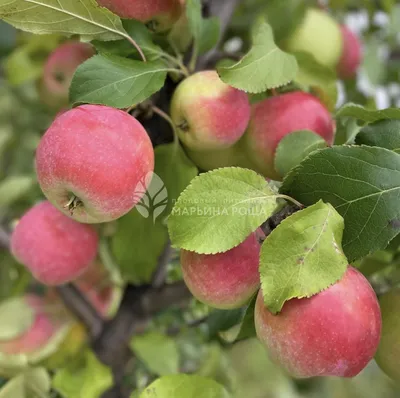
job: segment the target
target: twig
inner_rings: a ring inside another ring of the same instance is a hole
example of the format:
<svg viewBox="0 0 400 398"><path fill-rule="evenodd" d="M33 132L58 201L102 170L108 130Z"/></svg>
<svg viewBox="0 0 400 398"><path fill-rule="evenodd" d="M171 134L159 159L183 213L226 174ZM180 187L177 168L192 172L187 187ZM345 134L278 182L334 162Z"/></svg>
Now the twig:
<svg viewBox="0 0 400 398"><path fill-rule="evenodd" d="M88 331L92 339L96 339L100 334L102 330L104 321L93 306L88 302L83 294L72 284L56 287L57 292L58 292L67 308L84 324Z"/></svg>
<svg viewBox="0 0 400 398"><path fill-rule="evenodd" d="M284 207L279 211L272 216L261 225L261 227L260 227L267 237L284 219L285 219L296 212L302 209L298 206L293 204L294 205L289 205Z"/></svg>
<svg viewBox="0 0 400 398"><path fill-rule="evenodd" d="M166 244L164 249L159 258L158 265L156 270L153 276L152 285L155 288L160 288L165 282L167 274L167 267L170 261L173 250L172 249L170 240L168 240L167 244Z"/></svg>
<svg viewBox="0 0 400 398"><path fill-rule="evenodd" d="M0 226L0 247L4 248L5 249L9 249L10 245L10 233L2 226Z"/></svg>

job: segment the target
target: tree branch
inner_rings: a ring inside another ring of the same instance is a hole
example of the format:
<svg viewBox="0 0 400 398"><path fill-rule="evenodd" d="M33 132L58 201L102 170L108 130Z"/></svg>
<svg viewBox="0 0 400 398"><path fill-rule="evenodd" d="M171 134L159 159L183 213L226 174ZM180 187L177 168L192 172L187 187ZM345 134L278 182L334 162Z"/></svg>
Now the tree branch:
<svg viewBox="0 0 400 398"><path fill-rule="evenodd" d="M4 227L0 225L0 247L5 249L9 249L10 245L10 234Z"/></svg>
<svg viewBox="0 0 400 398"><path fill-rule="evenodd" d="M292 204L284 207L279 211L273 215L260 226L260 227L267 237L284 219L285 219L296 212L302 209L296 205Z"/></svg>

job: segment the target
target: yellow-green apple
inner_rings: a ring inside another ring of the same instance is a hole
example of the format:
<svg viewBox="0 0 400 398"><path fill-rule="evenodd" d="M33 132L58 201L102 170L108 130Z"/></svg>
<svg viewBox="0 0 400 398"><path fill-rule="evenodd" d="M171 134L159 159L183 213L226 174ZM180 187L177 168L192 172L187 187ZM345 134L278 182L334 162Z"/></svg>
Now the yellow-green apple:
<svg viewBox="0 0 400 398"><path fill-rule="evenodd" d="M343 25L342 24L341 29L343 40L343 47L342 54L336 69L337 69L338 76L342 79L349 79L353 78L356 74L359 67L362 61L362 46L360 40L357 35L350 30L347 26Z"/></svg>
<svg viewBox="0 0 400 398"><path fill-rule="evenodd" d="M13 254L18 261L25 265L35 278L46 285L60 285L74 280L87 270L96 256L98 247L98 236L96 232L91 226L79 223L66 216L47 201L43 201L33 207L24 214L13 231L11 238L11 249Z"/></svg>
<svg viewBox="0 0 400 398"><path fill-rule="evenodd" d="M144 195L143 188L147 176L154 170L154 153L150 139L142 125L134 118L127 113L110 107L97 105L82 105L66 112L56 118L41 140L36 152L36 169L39 183L44 194L60 211L80 222L89 223L107 222L121 217L134 207Z"/></svg>
<svg viewBox="0 0 400 398"><path fill-rule="evenodd" d="M290 52L304 51L312 54L316 59L321 64L331 68L335 68L340 58L342 51L342 36L339 24L326 12L318 9L309 8L303 21L290 37L283 43L283 47Z"/></svg>
<svg viewBox="0 0 400 398"><path fill-rule="evenodd" d="M198 151L204 151L204 156L207 156L207 150L219 150L229 148L241 138L248 124L250 116L250 106L246 93L229 86L220 79L216 71L201 71L189 77L179 84L173 96L171 104L171 117L177 129L180 140L189 150Z"/></svg>
<svg viewBox="0 0 400 398"><path fill-rule="evenodd" d="M50 106L55 107L61 107L68 104L69 88L74 74L78 66L89 58L95 54L94 49L90 44L74 41L70 41L62 44L50 54L44 66L43 75L40 88L41 99Z"/></svg>
<svg viewBox="0 0 400 398"><path fill-rule="evenodd" d="M335 130L334 123L329 112L321 102L315 97L310 94L298 91L288 93L271 97L253 105L250 123L244 138L246 145L246 150L248 157L250 157L260 172L266 177L278 180L282 178L274 168L274 160L276 149L281 140L287 135L295 131L302 130L310 130L320 135L329 145L333 144Z"/></svg>
<svg viewBox="0 0 400 398"><path fill-rule="evenodd" d="M180 0L136 0L132 1L120 0L97 0L98 4L107 8L120 17L127 19L135 19L147 24L151 29L160 32L170 29L174 23L178 20L182 12L182 6Z"/></svg>
<svg viewBox="0 0 400 398"><path fill-rule="evenodd" d="M273 359L286 369L288 373L297 378L304 378L318 376L331 376L352 377L357 375L369 362L373 357L378 347L381 331L381 313L376 295L366 278L359 271L349 266L342 279L325 290L309 298L291 299L285 303L280 313L274 315L265 307L261 289L257 300L255 310L255 324L258 337L268 350Z"/></svg>
<svg viewBox="0 0 400 398"><path fill-rule="evenodd" d="M396 289L383 295L380 299L380 303L382 314L382 336L375 359L382 370L390 377L394 380L400 381L400 310L400 289Z"/></svg>
<svg viewBox="0 0 400 398"><path fill-rule="evenodd" d="M257 290L260 282L258 269L259 263L260 244L257 237L258 232L254 232L238 246L226 252L212 255L200 254L194 252L181 250L181 262L184 280L189 289L195 298L204 303L215 308L224 309L239 308L247 302Z"/></svg>

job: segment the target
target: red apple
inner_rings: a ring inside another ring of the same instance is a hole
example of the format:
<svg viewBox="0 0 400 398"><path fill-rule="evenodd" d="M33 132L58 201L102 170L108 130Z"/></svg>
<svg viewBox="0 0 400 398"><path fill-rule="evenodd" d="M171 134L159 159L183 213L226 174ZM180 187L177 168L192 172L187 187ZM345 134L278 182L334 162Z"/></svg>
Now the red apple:
<svg viewBox="0 0 400 398"><path fill-rule="evenodd" d="M25 265L37 280L47 285L58 285L66 283L75 279L88 269L97 254L98 238L96 231L90 226L78 223L60 212L48 202L44 201L31 208L21 219L14 230L11 237L11 251L18 261Z"/></svg>
<svg viewBox="0 0 400 398"><path fill-rule="evenodd" d="M251 118L249 126L244 138L246 145L246 150L248 155L265 177L278 180L282 178L274 168L274 159L276 148L283 137L295 131L302 130L310 130L320 135L330 146L334 140L334 125L330 113L325 107L316 97L304 92L297 91L271 97L253 105Z"/></svg>
<svg viewBox="0 0 400 398"><path fill-rule="evenodd" d="M241 138L248 124L250 116L250 107L247 94L231 87L223 82L215 71L201 71L185 79L177 88L173 96L171 104L171 116L174 123L177 127L179 138L188 149L196 151L203 151L206 157L208 150L217 150L229 148Z"/></svg>
<svg viewBox="0 0 400 398"><path fill-rule="evenodd" d="M353 267L349 267L344 276L341 280L324 291L309 298L293 299L286 302L278 315L274 315L265 307L261 290L258 296L255 311L255 324L258 337L267 348L273 358L295 377L302 378L318 376L333 376L352 377L357 375L368 363L373 357L379 344L381 329L381 317L379 305L375 293L365 277Z"/></svg>
<svg viewBox="0 0 400 398"><path fill-rule="evenodd" d="M120 17L127 19L136 19L149 25L152 30L161 31L168 30L179 18L182 12L182 6L180 0L136 0L132 1L120 0L97 0L100 5L107 8Z"/></svg>
<svg viewBox="0 0 400 398"><path fill-rule="evenodd" d="M119 218L133 208L144 195L139 183L144 183L146 176L154 170L154 154L151 142L143 126L134 118L121 110L99 105L83 105L66 112L56 118L39 143L36 154L36 167L39 183L45 196L61 211L78 221L88 223L97 223L110 221Z"/></svg>
<svg viewBox="0 0 400 398"><path fill-rule="evenodd" d="M362 46L360 41L357 35L350 30L347 26L343 25L342 24L341 29L343 40L343 48L341 57L337 66L337 70L338 76L342 79L349 79L353 78L356 74L359 67L362 61Z"/></svg>
<svg viewBox="0 0 400 398"><path fill-rule="evenodd" d="M44 67L41 90L42 99L50 106L62 106L68 103L69 88L74 74L78 66L96 53L93 47L88 43L74 42L67 42L61 45L52 52L45 63Z"/></svg>
<svg viewBox="0 0 400 398"><path fill-rule="evenodd" d="M239 308L247 302L257 290L260 282L258 269L259 265L259 259L260 245L257 237L257 233L252 233L246 240L236 247L226 252L212 255L198 254L193 252L181 250L181 262L184 280L189 289L195 298L208 305L217 308L224 309Z"/></svg>

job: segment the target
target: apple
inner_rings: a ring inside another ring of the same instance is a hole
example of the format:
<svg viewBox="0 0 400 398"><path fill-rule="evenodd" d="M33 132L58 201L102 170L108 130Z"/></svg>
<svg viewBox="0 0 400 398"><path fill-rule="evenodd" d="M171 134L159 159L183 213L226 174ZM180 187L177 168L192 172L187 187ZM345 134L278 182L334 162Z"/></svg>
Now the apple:
<svg viewBox="0 0 400 398"><path fill-rule="evenodd" d="M127 19L135 19L147 24L150 29L160 32L170 29L174 23L178 20L182 12L182 5L180 0L136 0L132 1L120 0L97 0L98 4L107 8L120 17Z"/></svg>
<svg viewBox="0 0 400 398"><path fill-rule="evenodd" d="M271 97L253 105L250 123L244 138L246 145L246 151L249 158L251 158L257 169L266 177L277 180L282 178L275 169L274 164L275 151L282 138L291 133L300 130L310 130L318 134L325 139L328 145L333 145L335 129L335 125L328 110L318 99L310 94L300 91L296 91Z"/></svg>
<svg viewBox="0 0 400 398"><path fill-rule="evenodd" d="M95 51L91 44L74 41L70 41L62 44L50 54L44 66L43 75L40 90L41 97L47 105L61 107L68 104L69 89L74 73L79 65L94 55Z"/></svg>
<svg viewBox="0 0 400 398"><path fill-rule="evenodd" d="M81 275L91 264L96 257L98 246L98 236L96 232L91 226L78 223L63 214L47 201L43 201L33 207L24 214L13 231L11 238L11 250L16 259L27 267L36 279L46 285L59 285L72 281Z"/></svg>
<svg viewBox="0 0 400 398"><path fill-rule="evenodd" d="M342 79L349 79L353 78L356 74L359 67L362 61L362 46L360 40L357 35L350 30L347 26L343 25L341 27L341 31L343 39L343 49L341 57L337 66L337 70L338 76Z"/></svg>
<svg viewBox="0 0 400 398"><path fill-rule="evenodd" d="M324 11L319 9L309 8L307 11L303 21L290 37L283 43L283 47L290 52L297 52L301 51L311 53L316 59L321 64L331 68L335 68L341 56L343 47L342 36L339 24L328 14Z"/></svg>
<svg viewBox="0 0 400 398"><path fill-rule="evenodd" d="M150 139L142 125L134 118L127 113L110 107L98 105L82 105L66 112L56 118L39 143L36 153L36 168L38 180L43 192L50 202L65 214L80 222L89 223L107 222L118 218L130 211L140 200L144 194L141 184L145 184L146 176L154 170L154 153Z"/></svg>
<svg viewBox="0 0 400 398"><path fill-rule="evenodd" d="M216 71L202 71L192 75L181 82L174 93L171 103L171 117L176 127L180 140L189 150L198 151L204 151L204 156L207 156L207 151L225 149L230 147L242 137L248 124L250 116L250 107L247 94L224 83L219 77Z"/></svg>
<svg viewBox="0 0 400 398"><path fill-rule="evenodd" d="M380 299L380 303L382 314L382 335L378 349L375 357L376 361L382 370L390 377L394 380L400 381L400 310L400 289L398 288L383 295Z"/></svg>
<svg viewBox="0 0 400 398"><path fill-rule="evenodd" d="M258 296L255 309L255 323L257 335L261 342L265 345L273 359L285 368L290 375L299 378L304 378L318 376L331 376L354 377L363 369L373 357L378 347L381 331L381 317L379 305L375 293L367 280L359 271L349 266L342 279L327 289L309 298L293 299L286 302L279 314L274 315L265 307L261 290Z"/></svg>
<svg viewBox="0 0 400 398"><path fill-rule="evenodd" d="M204 303L214 308L225 309L239 308L243 305L252 297L259 287L260 282L258 269L259 263L260 244L258 240L258 232L254 232L238 246L224 253L212 254L199 254L194 252L183 250L181 252L181 263L184 281L195 298Z"/></svg>

